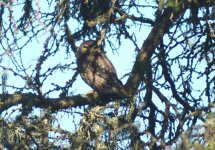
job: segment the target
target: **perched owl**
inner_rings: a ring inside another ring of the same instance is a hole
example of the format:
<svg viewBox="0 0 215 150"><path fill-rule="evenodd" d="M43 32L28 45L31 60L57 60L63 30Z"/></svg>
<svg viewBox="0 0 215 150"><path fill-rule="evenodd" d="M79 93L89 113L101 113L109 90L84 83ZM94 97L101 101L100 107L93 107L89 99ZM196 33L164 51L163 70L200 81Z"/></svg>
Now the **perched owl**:
<svg viewBox="0 0 215 150"><path fill-rule="evenodd" d="M107 57L102 47L103 46L98 46L96 41L92 40L88 40L88 41L83 42L80 46L77 52L77 67L80 74L83 80L92 88L99 93L99 95L103 97L118 98L126 98L127 96L126 92L121 82L117 77L116 71L113 65Z"/></svg>

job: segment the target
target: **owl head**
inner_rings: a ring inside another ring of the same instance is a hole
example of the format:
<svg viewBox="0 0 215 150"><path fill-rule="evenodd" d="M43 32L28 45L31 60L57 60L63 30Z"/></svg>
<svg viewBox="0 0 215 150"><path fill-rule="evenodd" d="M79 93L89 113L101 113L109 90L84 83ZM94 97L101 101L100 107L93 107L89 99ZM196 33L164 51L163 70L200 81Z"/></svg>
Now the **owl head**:
<svg viewBox="0 0 215 150"><path fill-rule="evenodd" d="M91 54L96 53L100 51L101 51L101 46L98 46L96 41L92 40L87 40L89 41L84 41L80 46L77 52L77 56L85 54Z"/></svg>

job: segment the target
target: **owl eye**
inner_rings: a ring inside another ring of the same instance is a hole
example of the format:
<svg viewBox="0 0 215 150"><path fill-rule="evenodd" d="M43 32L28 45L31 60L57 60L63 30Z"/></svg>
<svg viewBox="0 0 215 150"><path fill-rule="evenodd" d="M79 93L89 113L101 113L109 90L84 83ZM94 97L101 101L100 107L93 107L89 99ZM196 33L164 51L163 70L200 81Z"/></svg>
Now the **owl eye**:
<svg viewBox="0 0 215 150"><path fill-rule="evenodd" d="M88 46L85 46L82 48L82 52L86 52L88 48L86 47Z"/></svg>

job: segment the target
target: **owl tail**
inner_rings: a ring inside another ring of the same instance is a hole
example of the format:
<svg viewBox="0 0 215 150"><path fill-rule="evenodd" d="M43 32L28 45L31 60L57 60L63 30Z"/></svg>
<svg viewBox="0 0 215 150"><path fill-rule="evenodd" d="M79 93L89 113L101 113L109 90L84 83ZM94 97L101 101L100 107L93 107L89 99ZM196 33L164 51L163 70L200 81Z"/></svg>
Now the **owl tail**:
<svg viewBox="0 0 215 150"><path fill-rule="evenodd" d="M128 98L129 97L127 92L126 91L122 83L118 88L119 96L121 98ZM121 82L121 81L120 80L120 82Z"/></svg>
<svg viewBox="0 0 215 150"><path fill-rule="evenodd" d="M119 98L122 99L127 98L129 97L121 81L117 79L117 80L112 82L112 84L110 88L107 92L107 95L108 93L111 97L115 98Z"/></svg>

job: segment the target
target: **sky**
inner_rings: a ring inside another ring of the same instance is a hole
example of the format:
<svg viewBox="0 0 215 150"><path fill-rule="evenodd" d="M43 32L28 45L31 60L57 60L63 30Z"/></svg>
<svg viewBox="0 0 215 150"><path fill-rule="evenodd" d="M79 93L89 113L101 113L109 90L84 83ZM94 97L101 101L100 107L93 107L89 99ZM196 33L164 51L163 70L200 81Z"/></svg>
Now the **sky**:
<svg viewBox="0 0 215 150"><path fill-rule="evenodd" d="M39 57L44 49L44 44L46 39L49 35L49 29L47 28L38 35L37 39L33 39L30 43L25 46L25 47L20 54L19 51L10 51L6 55L5 51L0 49L0 55L4 53L4 58L1 62L1 65L6 66L10 68L15 69L14 62L16 61L18 65L22 66L22 65L26 68L30 68L26 72L30 77ZM133 44L129 43L128 40L123 39L122 42L123 43L118 51L112 51L110 47L106 46L105 47L106 54L111 61L114 65L117 71L118 77L121 78L124 74L129 72L132 67L133 63L135 59L134 48ZM73 73L68 71L63 72L59 71L55 71L52 76L47 79L43 86L43 91L46 92L54 87L51 84L52 82L56 84L61 86L65 85L65 82L72 78ZM75 61L75 56L72 52L70 59L66 59L65 51L65 47L61 46L59 52L55 56L48 59L44 64L42 71L47 69L54 64L63 63L70 63ZM92 89L78 76L77 80L73 86L73 90L74 94L83 94L88 92ZM7 77L8 75L7 85L16 85L17 87L21 87L26 86L26 81L17 76L14 76L11 72L6 70ZM69 124L67 119L73 116L68 116L64 113L58 113L57 117L61 118L61 128L69 130L73 130L74 128L70 126L70 122ZM150 30L146 30L143 35L139 35L139 30L135 28L131 28L132 32L137 35L139 39L144 39ZM21 7L16 7L13 11L14 20L18 19L22 11ZM75 32L75 30L79 25L75 22L69 21L71 32ZM28 39L30 35L28 36L21 39L22 40L17 41L18 45L23 45ZM54 98L58 98L60 93L58 92L53 92L47 96ZM7 92L11 94L17 91L12 88L7 88ZM7 41L3 37L2 42L4 47L8 47ZM16 49L16 45L14 42L12 37L9 42L12 43L12 48ZM19 37L23 36L21 32L17 30L16 36ZM11 113L13 108L8 111L2 114L1 116ZM37 108L34 112L34 114L39 114L40 111ZM41 7L41 11L46 11L50 9ZM3 19L7 22L8 18L5 14ZM138 40L140 48L143 40ZM78 41L76 46L79 46L82 41ZM123 77L122 81L125 83L127 79ZM15 106L15 108L20 108L21 106L20 104L19 106ZM21 55L22 60L18 59ZM76 65L71 66L75 69ZM21 75L25 75L23 71ZM13 36L8 34L8 37ZM1 75L3 71L1 68ZM41 2L41 6L44 6ZM5 10L5 13L9 12ZM23 92L29 92L28 90ZM14 25L16 22L14 21Z"/></svg>
<svg viewBox="0 0 215 150"><path fill-rule="evenodd" d="M2 64L6 64L6 66L14 67L13 62L17 61L20 66L23 64L24 67L31 68L26 71L30 77L31 73L32 75L32 71L35 67L37 60L42 53L46 38L49 36L49 28L47 28L40 33L37 39L32 39L32 42L31 42L25 46L25 47L20 54L19 51L12 51L9 55L4 57L4 60L2 60ZM112 51L110 47L106 46L105 50L108 57L114 65L117 71L118 77L121 78L124 74L129 72L132 67L136 54L133 52L135 48L132 43L129 42L129 40L123 39L122 45L118 51ZM50 57L44 64L42 70L47 70L51 66L55 64L71 63L76 61L75 55L71 52L71 58L66 60L65 47L61 46L59 52L54 57ZM48 91L51 87L51 82L58 84L63 86L66 81L72 77L72 72L69 76L67 71L65 74L60 71L55 71L53 76L47 79L43 87L44 92ZM140 48L142 43L142 42L147 36L150 30L146 29L143 36L138 29L133 27L129 30L138 37L137 43ZM91 88L85 84L78 76L78 82L74 85L75 93L83 92L87 91ZM15 77L7 70L8 80L8 84L13 84L15 80L20 87L27 84L18 77L13 78ZM44 7L46 6L45 1L35 1L41 5L37 5L34 7L39 7L41 11L49 11L53 9L52 7L48 8ZM13 14L15 20L19 19L20 15L22 11L21 7L16 7ZM74 32L79 25L73 20L69 20L70 31ZM18 41L18 45L23 45L28 39L28 37L32 35L27 35L27 36ZM58 97L59 93L55 92L47 96L52 97ZM5 39L1 40L5 47L9 46L8 45ZM23 36L21 32L17 30L16 35L19 37ZM77 41L75 46L79 46L82 41ZM126 81L126 77L122 80L124 84ZM80 90L79 85L84 85ZM11 37L10 43L14 43ZM22 60L17 59L21 55ZM12 88L10 92L15 92ZM15 43L12 47L16 48ZM76 65L71 66L75 69ZM61 26L59 29L59 35L61 31L60 31ZM42 25L41 21L37 21ZM6 16L5 20L8 20ZM0 52L0 56L3 52ZM56 80L56 78L59 79L61 80ZM7 35L10 36L12 35Z"/></svg>
<svg viewBox="0 0 215 150"><path fill-rule="evenodd" d="M5 65L14 68L12 61L14 57L18 58L21 55L23 59L23 65L26 67L31 67L28 71L29 75L31 75L32 70L35 66L40 55L43 49L46 37L48 37L49 33L49 29L47 29L41 33L36 40L33 39L31 43L26 46L23 50L21 54L16 52L16 51L4 57L4 60L2 60L1 65ZM117 71L118 77L121 78L124 74L128 73L131 69L135 60L136 55L134 52L135 48L132 43L129 43L127 39L123 39L122 44L117 52L111 50L111 49L107 44L104 48L108 57L114 65ZM56 84L63 86L65 82L72 78L72 72L67 71L63 72L59 71L55 71L51 77L47 79L47 80L43 86L43 91L45 92L54 87L50 84L53 82ZM53 57L52 57L45 62L43 67L44 71L54 64L62 63L66 62L67 63L75 62L75 55L71 53L71 58L66 60L65 47L61 46L59 52ZM140 30L140 29L133 26L130 29L131 33L135 34L137 37L137 44L140 48L145 39L148 35L150 31L150 27L146 26ZM73 123L71 119L72 115L66 115L62 111L55 116L61 121L56 121L56 126L59 122L62 128L70 131L74 130L74 127L70 125ZM74 85L73 89L74 94L83 94L90 91L92 89L78 76L77 80ZM11 85L15 84L21 87L27 84L22 80L8 71L7 73L8 77L7 84ZM79 25L71 20L70 25L71 31L74 32ZM14 17L18 19L21 9L16 9L18 10L14 10ZM60 93L58 92L54 92L47 96L57 98ZM197 87L201 86L204 82L199 79L198 82L192 83ZM172 66L173 70L173 74L177 72L179 68ZM23 38L19 44L24 43L28 38ZM151 11L147 12L147 17L154 14ZM7 42L3 39L2 41L7 48ZM10 88L8 91L10 93L16 92ZM159 101L156 102L160 106L164 105ZM78 41L76 46L79 46L82 41ZM36 114L40 112L38 109L33 112ZM4 53L4 51L0 49L0 55ZM126 77L121 80L125 83L126 81ZM49 9L41 7L41 10ZM202 68L205 68L205 64L202 64ZM172 55L177 54L174 50ZM77 117L77 122L79 121L80 117ZM75 69L76 65L71 66ZM16 34L20 34L19 30ZM178 49L179 53L182 49ZM40 6L43 6L42 1ZM164 94L168 94L168 92ZM7 18L4 19L7 20Z"/></svg>

